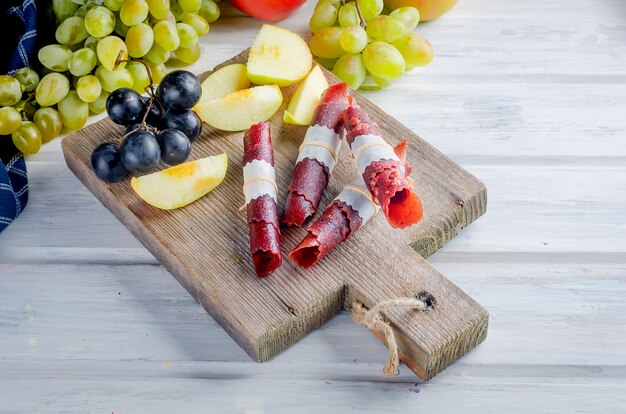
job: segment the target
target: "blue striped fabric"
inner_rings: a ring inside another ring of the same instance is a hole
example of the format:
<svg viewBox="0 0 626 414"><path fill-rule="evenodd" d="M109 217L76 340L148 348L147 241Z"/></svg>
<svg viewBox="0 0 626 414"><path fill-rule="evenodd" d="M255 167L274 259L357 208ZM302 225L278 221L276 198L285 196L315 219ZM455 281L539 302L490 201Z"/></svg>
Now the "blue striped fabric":
<svg viewBox="0 0 626 414"><path fill-rule="evenodd" d="M0 137L0 232L10 224L22 211L26 205L28 198L28 183L26 165L23 157L12 144L10 137ZM3 15L0 23L4 24L10 20L17 21L21 30L13 35L17 40L17 45L10 58L8 69L9 74L18 69L30 65L36 51L36 35L37 11L35 0L22 0L20 4L2 8Z"/></svg>

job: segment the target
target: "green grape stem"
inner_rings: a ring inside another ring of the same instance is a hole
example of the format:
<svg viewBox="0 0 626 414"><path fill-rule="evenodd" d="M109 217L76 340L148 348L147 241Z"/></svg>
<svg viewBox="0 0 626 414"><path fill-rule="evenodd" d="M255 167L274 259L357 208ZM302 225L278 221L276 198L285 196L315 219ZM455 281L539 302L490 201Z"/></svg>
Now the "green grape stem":
<svg viewBox="0 0 626 414"><path fill-rule="evenodd" d="M354 0L355 5L359 19L360 23L360 26L365 29L367 26L367 24L362 13L360 6L360 1L358 0Z"/></svg>

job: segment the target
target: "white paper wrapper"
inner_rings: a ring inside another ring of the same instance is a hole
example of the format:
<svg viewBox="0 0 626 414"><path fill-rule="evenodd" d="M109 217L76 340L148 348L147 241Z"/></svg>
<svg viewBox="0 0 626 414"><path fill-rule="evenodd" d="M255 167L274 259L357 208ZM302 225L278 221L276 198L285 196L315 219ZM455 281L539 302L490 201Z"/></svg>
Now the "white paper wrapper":
<svg viewBox="0 0 626 414"><path fill-rule="evenodd" d="M255 159L245 165L243 169L244 181L244 192L246 203L263 195L267 194L276 201L277 197L275 185L271 183L275 183L275 169L271 164L264 160L259 160ZM259 177L264 178L270 181L261 180L255 181Z"/></svg>
<svg viewBox="0 0 626 414"><path fill-rule="evenodd" d="M356 137L351 146L352 154L354 155L358 154L358 158L355 159L358 169L362 175L368 166L373 162L384 160L389 160L400 161L394 151L393 147L386 142L381 136L368 134ZM372 145L367 147L360 151L360 148L366 145Z"/></svg>
<svg viewBox="0 0 626 414"><path fill-rule="evenodd" d="M303 140L303 144L307 142L321 142L333 148L336 156L338 156L341 146L341 135L334 132L334 130L323 125L313 125L308 128ZM302 145L296 163L301 161L306 158L316 159L327 167L331 174L336 162L332 154L327 148L316 145Z"/></svg>
<svg viewBox="0 0 626 414"><path fill-rule="evenodd" d="M357 212L362 220L362 226L377 212L377 208L370 198L363 193L350 187L345 187L339 195L334 199L336 200L344 202ZM362 177L358 176L350 185L361 188L362 188L365 193L369 194L369 191L366 187Z"/></svg>

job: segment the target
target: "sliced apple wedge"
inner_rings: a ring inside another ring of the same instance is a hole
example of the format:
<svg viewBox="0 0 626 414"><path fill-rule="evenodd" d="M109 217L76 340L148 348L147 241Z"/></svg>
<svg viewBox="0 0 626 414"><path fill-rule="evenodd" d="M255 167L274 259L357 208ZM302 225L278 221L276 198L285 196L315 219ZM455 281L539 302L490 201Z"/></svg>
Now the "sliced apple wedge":
<svg viewBox="0 0 626 414"><path fill-rule="evenodd" d="M312 63L312 55L306 42L297 34L282 28L271 25L264 24L255 39L249 53L247 67L248 77L251 82L258 85L276 84L282 87L293 84L301 80L309 73Z"/></svg>
<svg viewBox="0 0 626 414"><path fill-rule="evenodd" d="M209 100L222 97L230 93L250 87L250 82L247 77L247 69L245 64L232 64L223 67L214 72L205 79L202 83L202 93L201 100Z"/></svg>
<svg viewBox="0 0 626 414"><path fill-rule="evenodd" d="M270 119L278 110L282 103L283 98L280 88L276 85L266 85L235 91L220 98L199 102L194 109L202 121L216 128L227 131L240 131L248 129L252 125Z"/></svg>
<svg viewBox="0 0 626 414"><path fill-rule="evenodd" d="M161 209L170 210L186 206L204 196L218 186L225 179L228 163L228 158L226 153L188 162L147 175L131 178L131 185L138 196L151 205Z"/></svg>
<svg viewBox="0 0 626 414"><path fill-rule="evenodd" d="M298 87L292 96L287 108L284 113L283 119L285 123L297 125L310 125L312 120L313 115L323 92L329 85L320 67L316 65Z"/></svg>

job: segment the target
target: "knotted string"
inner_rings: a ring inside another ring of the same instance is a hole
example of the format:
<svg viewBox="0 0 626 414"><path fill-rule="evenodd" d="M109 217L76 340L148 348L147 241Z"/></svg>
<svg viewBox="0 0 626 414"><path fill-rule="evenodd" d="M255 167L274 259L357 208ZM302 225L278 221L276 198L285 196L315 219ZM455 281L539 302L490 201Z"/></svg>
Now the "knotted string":
<svg viewBox="0 0 626 414"><path fill-rule="evenodd" d="M384 320L382 316L382 312L395 308L413 309L421 311L428 311L433 309L436 303L435 298L427 292L423 291L417 294L414 298L398 298L387 300L380 302L368 310L361 302L357 301L353 302L351 309L352 316L356 323L360 325L364 325L371 330L381 331L383 333L389 352L388 358L383 369L384 376L394 376L399 374L399 359L397 342L392 328L389 323Z"/></svg>

